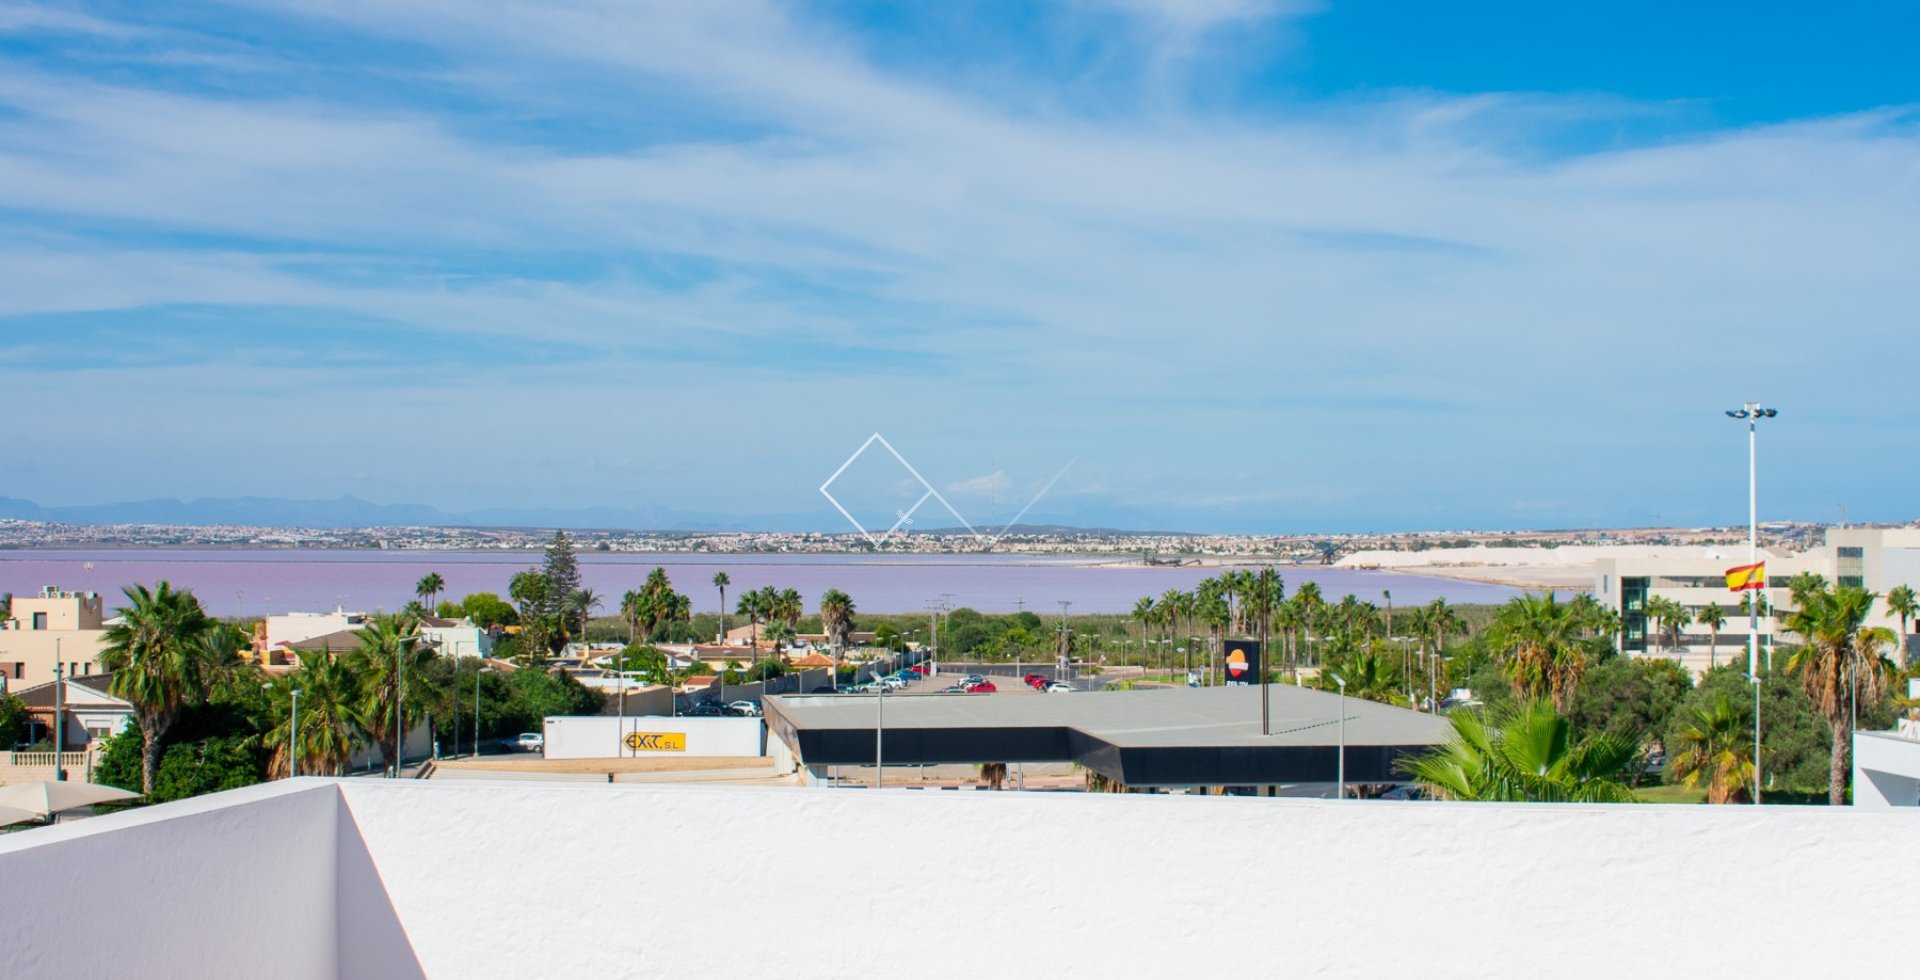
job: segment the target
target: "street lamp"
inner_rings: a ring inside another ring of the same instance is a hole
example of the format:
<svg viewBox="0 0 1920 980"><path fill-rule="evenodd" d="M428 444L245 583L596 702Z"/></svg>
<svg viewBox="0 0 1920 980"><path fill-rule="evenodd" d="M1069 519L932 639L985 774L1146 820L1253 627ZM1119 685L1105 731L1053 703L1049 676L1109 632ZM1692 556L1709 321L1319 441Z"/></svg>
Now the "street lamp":
<svg viewBox="0 0 1920 980"><path fill-rule="evenodd" d="M1758 419L1777 417L1777 409L1762 407L1758 402L1746 402L1741 408L1725 412L1730 418L1747 421L1749 438L1749 565L1757 564L1757 472L1756 457L1757 441L1756 428ZM1760 597L1749 597L1749 672L1754 691L1755 740L1754 745L1754 805L1761 804L1761 706L1762 680L1758 670L1758 624L1759 600L1765 596L1766 581L1763 575Z"/></svg>
<svg viewBox="0 0 1920 980"><path fill-rule="evenodd" d="M290 689L291 693L290 712L290 753L289 772L290 776L297 776L299 761L298 715L297 706L301 691L296 687Z"/></svg>
<svg viewBox="0 0 1920 980"><path fill-rule="evenodd" d="M475 717L474 728L474 739L472 757L477 758L479 754L481 724L480 720L481 674L494 672L493 668L482 666L475 671L474 710Z"/></svg>
<svg viewBox="0 0 1920 980"><path fill-rule="evenodd" d="M876 690L876 740L875 789L881 788L883 779L883 748L882 739L884 727L884 698L887 687L881 683Z"/></svg>
<svg viewBox="0 0 1920 980"><path fill-rule="evenodd" d="M1339 689L1339 732L1337 766L1337 799L1344 800L1345 796L1344 760L1345 752L1345 691L1348 683L1339 674L1329 671L1328 675L1335 681Z"/></svg>

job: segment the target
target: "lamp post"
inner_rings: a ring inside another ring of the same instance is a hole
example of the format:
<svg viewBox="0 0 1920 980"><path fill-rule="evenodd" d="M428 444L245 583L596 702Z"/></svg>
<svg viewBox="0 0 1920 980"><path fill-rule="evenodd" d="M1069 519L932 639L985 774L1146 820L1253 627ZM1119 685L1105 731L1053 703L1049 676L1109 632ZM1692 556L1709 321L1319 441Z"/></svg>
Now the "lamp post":
<svg viewBox="0 0 1920 980"><path fill-rule="evenodd" d="M477 758L479 754L480 732L481 728L480 715L481 679L482 674L493 672L493 668L482 666L475 671L474 712L475 717L474 728L474 737L472 757Z"/></svg>
<svg viewBox="0 0 1920 980"><path fill-rule="evenodd" d="M289 772L290 776L297 776L299 763L298 710L297 711L298 700L301 690L297 688L291 688L290 715L290 747Z"/></svg>
<svg viewBox="0 0 1920 980"><path fill-rule="evenodd" d="M1758 806L1761 802L1761 733L1761 707L1762 679L1759 673L1758 630L1760 600L1766 595L1766 581L1763 575L1759 596L1749 598L1749 672L1754 692L1755 735L1754 740L1754 784L1753 803ZM1756 460L1757 440L1756 429L1758 419L1777 417L1777 409L1762 407L1758 402L1747 402L1739 409L1726 411L1727 416L1748 422L1749 446L1749 565L1757 564L1757 469Z"/></svg>
<svg viewBox="0 0 1920 980"><path fill-rule="evenodd" d="M1345 796L1344 762L1345 750L1345 691L1348 683L1338 673L1328 672L1339 688L1339 709L1337 771L1337 799L1344 800Z"/></svg>
<svg viewBox="0 0 1920 980"><path fill-rule="evenodd" d="M55 781L65 781L62 753L64 738L64 683L63 679L64 663L58 660L60 654L60 640L56 637L55 644L56 654L54 704L51 733L51 740L53 751L53 764Z"/></svg>

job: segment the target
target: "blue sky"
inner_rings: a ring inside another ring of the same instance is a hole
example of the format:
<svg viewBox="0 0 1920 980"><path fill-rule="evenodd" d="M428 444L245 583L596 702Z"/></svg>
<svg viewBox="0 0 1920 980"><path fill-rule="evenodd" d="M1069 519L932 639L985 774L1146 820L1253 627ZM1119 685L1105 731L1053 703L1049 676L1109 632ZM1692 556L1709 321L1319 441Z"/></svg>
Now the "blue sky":
<svg viewBox="0 0 1920 980"><path fill-rule="evenodd" d="M0 3L0 402L17 432L0 493L57 505L152 497L353 495L448 508L625 506L841 521L816 488L877 430L971 521L1006 519L1058 476L1027 520L1245 531L1735 523L1744 519L1744 439L1720 409L1757 396L1783 408L1762 443L1767 517L1909 520L1916 435L1905 369L1920 288L1920 77L1903 45L1920 32L1913 3L1741 4L1310 3L1281 0L1049 0L982 4L522 2ZM865 505L885 514L917 496L899 472L863 465Z"/></svg>

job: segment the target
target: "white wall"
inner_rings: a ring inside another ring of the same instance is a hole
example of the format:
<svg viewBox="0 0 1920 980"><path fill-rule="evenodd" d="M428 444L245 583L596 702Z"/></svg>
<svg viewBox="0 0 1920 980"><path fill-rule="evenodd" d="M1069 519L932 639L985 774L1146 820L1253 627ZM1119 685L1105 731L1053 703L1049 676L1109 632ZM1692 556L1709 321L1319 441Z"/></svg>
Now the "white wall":
<svg viewBox="0 0 1920 980"><path fill-rule="evenodd" d="M725 717L677 717L650 715L626 717L623 730L621 718L610 716L581 716L549 717L545 719L545 757L549 759L584 759L634 755L645 756L762 756L764 724L760 719ZM622 732L680 733L685 735L685 752L661 751L628 752L621 743Z"/></svg>
<svg viewBox="0 0 1920 980"><path fill-rule="evenodd" d="M249 788L152 808L0 835L0 976L46 978L152 977L329 978L336 975L336 835L342 805L336 787L322 780L304 780Z"/></svg>
<svg viewBox="0 0 1920 980"><path fill-rule="evenodd" d="M1864 808L1911 807L1920 806L1920 740L1887 733L1856 732L1854 738L1854 806Z"/></svg>
<svg viewBox="0 0 1920 980"><path fill-rule="evenodd" d="M341 786L424 972L434 976L1192 976L1403 975L1418 976L1893 976L1911 971L1912 951L1902 934L1882 928L1887 910L1908 907L1920 857L1906 842L1920 826L1909 812L1793 807L1473 805L1114 795L553 784L401 783L354 779ZM510 881L513 901L449 901L495 893Z"/></svg>

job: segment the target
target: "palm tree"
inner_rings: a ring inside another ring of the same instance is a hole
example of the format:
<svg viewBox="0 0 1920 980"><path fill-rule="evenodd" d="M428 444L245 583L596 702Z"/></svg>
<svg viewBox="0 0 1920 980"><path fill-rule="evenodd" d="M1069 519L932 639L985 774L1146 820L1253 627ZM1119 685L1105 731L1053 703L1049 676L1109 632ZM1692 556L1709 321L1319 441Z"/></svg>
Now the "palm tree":
<svg viewBox="0 0 1920 980"><path fill-rule="evenodd" d="M1828 588L1823 585L1795 593L1799 608L1786 618L1786 627L1806 641L1790 658L1787 668L1801 675L1803 687L1829 725L1831 734L1829 803L1836 806L1845 803L1850 767L1850 753L1857 703L1863 694L1869 702L1876 701L1886 682L1888 664L1878 648L1885 643L1885 631L1862 629L1876 596L1854 585Z"/></svg>
<svg viewBox="0 0 1920 980"><path fill-rule="evenodd" d="M1550 697L1554 711L1566 712L1574 690L1587 665L1587 651L1583 649L1581 625L1571 605L1559 603L1553 591L1543 596L1529 594L1513 598L1499 613L1485 635L1494 650L1501 657L1516 696L1524 698Z"/></svg>
<svg viewBox="0 0 1920 980"><path fill-rule="evenodd" d="M1723 694L1708 706L1694 709L1674 738L1673 754L1670 760L1673 775L1685 786L1698 786L1704 775L1708 783L1708 804L1746 802L1754 782L1753 737L1748 715L1744 708L1736 707L1727 695Z"/></svg>
<svg viewBox="0 0 1920 980"><path fill-rule="evenodd" d="M1402 765L1403 770L1440 798L1465 801L1632 802L1635 796L1622 775L1638 751L1630 742L1603 733L1576 742L1570 722L1545 702L1530 699L1489 718L1474 710L1456 710L1448 716L1454 730L1447 743Z"/></svg>
<svg viewBox="0 0 1920 980"><path fill-rule="evenodd" d="M646 616L646 609L651 599L641 590L629 590L622 595L619 610L620 617L629 627L629 645L638 642L639 627L641 622Z"/></svg>
<svg viewBox="0 0 1920 980"><path fill-rule="evenodd" d="M323 652L302 654L298 669L275 682L269 696L278 724L264 736L272 747L269 768L272 776L303 775L346 776L354 749L364 742L366 721L361 712L362 693L359 682L347 662ZM299 757L297 771L290 763L291 740L289 736L291 691L297 689L299 693Z"/></svg>
<svg viewBox="0 0 1920 980"><path fill-rule="evenodd" d="M1695 617L1696 622L1709 628L1710 632L1710 669L1717 666L1717 646L1718 634L1727 619L1726 612L1716 603L1710 603L1698 611Z"/></svg>
<svg viewBox="0 0 1920 980"><path fill-rule="evenodd" d="M1381 654L1370 643L1367 649L1354 651L1329 659L1328 670L1322 670L1314 685L1321 690L1332 691L1340 689L1332 674L1338 673L1347 683L1345 692L1349 696L1380 703L1401 705L1407 703L1407 696L1400 687L1398 673L1390 658Z"/></svg>
<svg viewBox="0 0 1920 980"><path fill-rule="evenodd" d="M436 607L433 601L445 587L444 578L437 572L430 572L419 580L416 586L416 593L430 616Z"/></svg>
<svg viewBox="0 0 1920 980"><path fill-rule="evenodd" d="M1906 585L1899 585L1890 589L1886 596L1886 604L1889 612L1898 617L1901 622L1897 646L1898 663L1905 667L1907 660L1907 652L1910 621L1920 614L1920 598L1913 587Z"/></svg>
<svg viewBox="0 0 1920 980"><path fill-rule="evenodd" d="M757 651L759 621L768 613L764 602L764 591L747 591L741 595L738 601L736 612L748 618L750 623L752 648Z"/></svg>
<svg viewBox="0 0 1920 980"><path fill-rule="evenodd" d="M129 605L118 609L119 622L105 630L100 663L113 674L110 693L132 704L136 721L144 740L142 756L142 793L152 794L155 773L164 747L161 740L184 705L203 699L224 672L237 666L223 662L220 639L209 642L209 632L219 626L210 620L191 591L176 591L164 579L151 590L140 584L123 589Z"/></svg>
<svg viewBox="0 0 1920 980"><path fill-rule="evenodd" d="M773 601L774 615L792 628L797 629L798 623L804 614L804 601L802 595L792 587L778 592Z"/></svg>
<svg viewBox="0 0 1920 980"><path fill-rule="evenodd" d="M587 628L593 610L603 607L603 598L591 588L583 587L572 592L568 598L568 605L578 618L580 625L580 638L583 658L587 649Z"/></svg>
<svg viewBox="0 0 1920 980"><path fill-rule="evenodd" d="M720 633L723 639L726 632L727 605L726 600L726 589L732 582L726 570L716 571L710 583L719 590L719 628Z"/></svg>
<svg viewBox="0 0 1920 980"><path fill-rule="evenodd" d="M1465 635L1468 629L1466 621L1442 598L1437 597L1424 608L1422 622L1425 632L1431 636L1433 644L1428 665L1430 676L1437 676L1444 657L1444 646L1446 635Z"/></svg>
<svg viewBox="0 0 1920 980"><path fill-rule="evenodd" d="M1137 600L1131 615L1141 625L1141 640L1143 648L1142 667L1146 665L1145 649L1147 644L1149 627L1159 620L1159 611L1153 598L1149 596Z"/></svg>
<svg viewBox="0 0 1920 980"><path fill-rule="evenodd" d="M849 595L837 589L829 589L822 595L819 608L823 631L826 635L836 661L844 654L852 628L852 617L855 611L853 601Z"/></svg>
<svg viewBox="0 0 1920 980"><path fill-rule="evenodd" d="M1257 630L1261 651L1261 682L1265 683L1270 671L1269 665L1271 657L1268 645L1276 607L1285 600L1283 579L1272 567L1264 567L1255 575L1245 594L1245 608Z"/></svg>
<svg viewBox="0 0 1920 980"><path fill-rule="evenodd" d="M1310 641L1312 631L1316 629L1320 621L1320 614L1325 604L1318 582L1308 581L1301 584L1296 590L1294 601L1298 602L1303 633L1303 640ZM1308 659L1317 663L1315 658Z"/></svg>
<svg viewBox="0 0 1920 980"><path fill-rule="evenodd" d="M424 714L436 692L427 667L438 654L419 641L417 622L410 617L387 615L375 617L359 634L357 648L345 655L348 668L359 680L359 712L365 731L386 762L397 766L404 763L400 751L401 734Z"/></svg>

